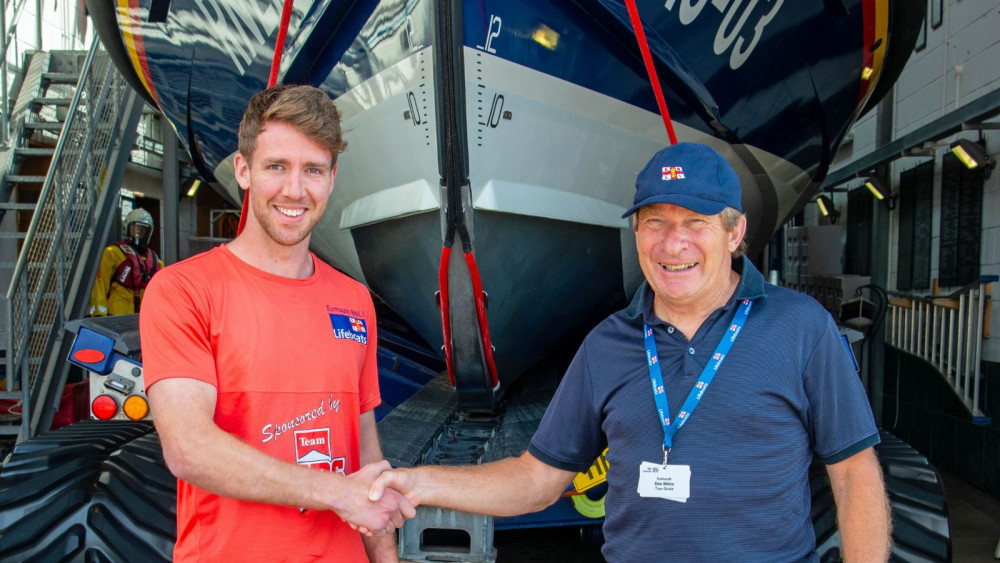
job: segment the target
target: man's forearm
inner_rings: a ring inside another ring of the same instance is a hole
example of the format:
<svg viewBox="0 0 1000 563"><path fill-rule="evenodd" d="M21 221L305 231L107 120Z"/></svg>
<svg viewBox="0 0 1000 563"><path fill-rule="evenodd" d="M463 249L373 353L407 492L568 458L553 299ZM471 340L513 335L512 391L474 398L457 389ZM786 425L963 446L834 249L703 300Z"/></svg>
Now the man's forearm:
<svg viewBox="0 0 1000 563"><path fill-rule="evenodd" d="M332 502L338 495L347 494L338 490L348 485L342 476L303 467L270 456L248 445L218 428L206 428L183 438L184 444L170 448L164 447L173 454L167 456L168 466L178 477L200 488L218 495L239 500L313 509L333 509Z"/></svg>
<svg viewBox="0 0 1000 563"><path fill-rule="evenodd" d="M574 474L544 464L528 454L483 465L454 467L450 466L425 466L396 472L376 480L376 485L391 487L401 491L411 502L448 508L461 511L488 514L496 516L512 516L539 511L555 502Z"/></svg>
<svg viewBox="0 0 1000 563"><path fill-rule="evenodd" d="M847 562L887 561L891 545L891 513L879 464L870 448L850 459L830 467L831 484L836 502L838 523L842 544L842 558ZM838 468L842 464L850 465Z"/></svg>
<svg viewBox="0 0 1000 563"><path fill-rule="evenodd" d="M398 549L395 534L385 534L377 536L368 536L362 535L362 540L370 563L395 563L399 561L398 556Z"/></svg>
<svg viewBox="0 0 1000 563"><path fill-rule="evenodd" d="M396 492L375 503L368 501L369 484L382 472L390 467L387 462L368 465L347 477L333 472L315 470L273 457L250 446L217 426L212 417L215 407L215 388L209 385L192 379L168 379L152 384L149 395L167 466L177 477L212 493L239 500L305 508L333 510L345 521L376 534L394 531L401 524L405 515L412 515L412 507Z"/></svg>

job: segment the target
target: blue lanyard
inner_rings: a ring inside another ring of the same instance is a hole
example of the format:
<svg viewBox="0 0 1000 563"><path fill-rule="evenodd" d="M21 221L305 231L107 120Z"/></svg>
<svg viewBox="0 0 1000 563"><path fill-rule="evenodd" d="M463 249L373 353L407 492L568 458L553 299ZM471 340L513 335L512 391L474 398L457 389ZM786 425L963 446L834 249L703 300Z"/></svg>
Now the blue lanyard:
<svg viewBox="0 0 1000 563"><path fill-rule="evenodd" d="M746 299L737 311L730 326L718 345L709 364L705 367L678 414L676 419L671 422L667 398L664 388L662 373L659 366L655 340L652 328L644 322L644 339L648 366L655 402L664 432L663 448L664 452L664 466L672 444L672 438L686 422L698 404L720 367L742 328L749 314L753 301Z"/></svg>

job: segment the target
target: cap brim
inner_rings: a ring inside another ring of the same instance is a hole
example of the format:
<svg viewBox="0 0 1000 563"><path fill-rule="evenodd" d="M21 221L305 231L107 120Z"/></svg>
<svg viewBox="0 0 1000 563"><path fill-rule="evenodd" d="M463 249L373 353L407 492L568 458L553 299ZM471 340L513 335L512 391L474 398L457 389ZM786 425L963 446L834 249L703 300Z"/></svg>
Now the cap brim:
<svg viewBox="0 0 1000 563"><path fill-rule="evenodd" d="M692 196L681 194L664 194L647 198L637 203L621 216L625 219L645 206L656 203L663 203L677 205L699 214L706 215L715 215L721 212L725 209L726 205L720 202L707 200Z"/></svg>

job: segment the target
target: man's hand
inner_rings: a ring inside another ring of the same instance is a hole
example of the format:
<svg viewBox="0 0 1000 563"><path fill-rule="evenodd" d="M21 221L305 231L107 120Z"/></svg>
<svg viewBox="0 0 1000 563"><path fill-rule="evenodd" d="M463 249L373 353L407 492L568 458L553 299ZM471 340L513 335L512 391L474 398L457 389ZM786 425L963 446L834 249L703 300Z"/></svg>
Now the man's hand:
<svg viewBox="0 0 1000 563"><path fill-rule="evenodd" d="M347 477L351 484L349 494L342 496L333 508L336 513L353 528L368 536L392 533L403 525L404 520L415 516L414 506L407 498L395 491L389 491L375 500L370 500L369 492L375 479L383 472L391 469L390 464L385 460L369 464Z"/></svg>
<svg viewBox="0 0 1000 563"><path fill-rule="evenodd" d="M402 495L412 506L429 505L461 511L500 516L514 516L542 510L558 500L562 492L575 476L575 472L559 469L542 462L526 451L522 456L479 465L459 466L426 465L414 468L399 468L383 472L370 484L369 499L375 502L392 495Z"/></svg>
<svg viewBox="0 0 1000 563"><path fill-rule="evenodd" d="M401 495L414 507L421 505L417 487L417 473L407 469L391 469L381 473L371 484L369 492L369 499L374 502L379 501L385 494L394 492Z"/></svg>

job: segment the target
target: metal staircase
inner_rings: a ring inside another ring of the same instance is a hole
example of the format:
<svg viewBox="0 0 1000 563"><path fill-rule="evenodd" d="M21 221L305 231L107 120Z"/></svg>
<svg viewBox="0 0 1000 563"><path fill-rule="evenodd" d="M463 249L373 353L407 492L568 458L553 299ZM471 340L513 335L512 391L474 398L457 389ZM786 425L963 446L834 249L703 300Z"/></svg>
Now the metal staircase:
<svg viewBox="0 0 1000 563"><path fill-rule="evenodd" d="M100 42L95 40L89 52L33 52L10 116L11 142L0 151L0 219L5 218L0 243L17 246L4 251L3 256L17 255L16 262L2 262L0 274L11 278L6 297L6 375L0 398L9 407L0 413L0 434L17 434L20 442L48 429L58 405L66 374L63 322L83 316L97 264L113 220L119 189L144 104L120 76ZM20 413L8 405L20 400Z"/></svg>

